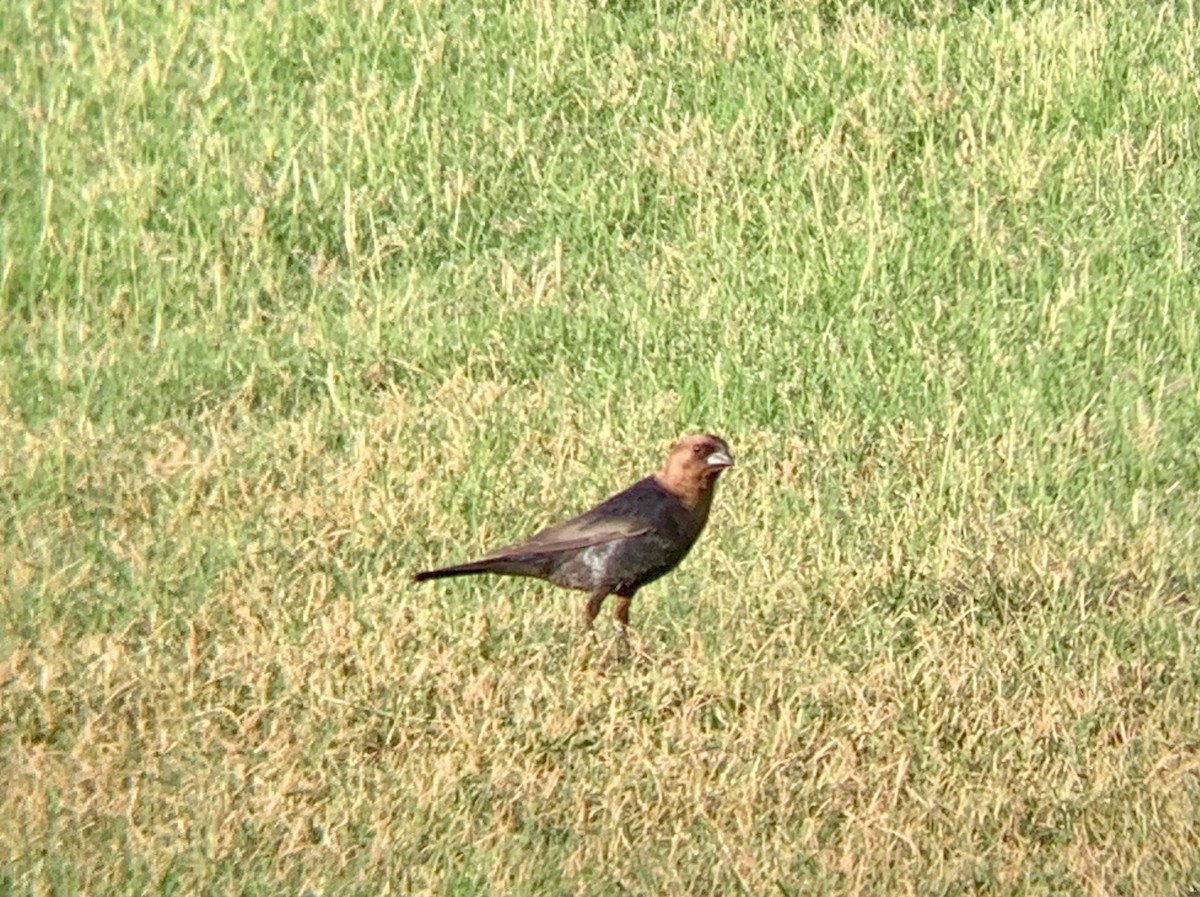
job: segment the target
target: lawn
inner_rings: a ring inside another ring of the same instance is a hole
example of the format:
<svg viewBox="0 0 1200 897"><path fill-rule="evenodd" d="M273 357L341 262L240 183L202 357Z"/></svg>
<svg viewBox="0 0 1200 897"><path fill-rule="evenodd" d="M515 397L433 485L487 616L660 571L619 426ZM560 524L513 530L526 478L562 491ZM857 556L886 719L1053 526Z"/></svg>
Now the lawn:
<svg viewBox="0 0 1200 897"><path fill-rule="evenodd" d="M0 894L511 895L1190 895L1200 890L1200 20L1192 3L593 2L164 4L30 3L3 14L0 116ZM524 536L653 471L675 436L700 429L723 435L739 461L721 480L710 525L681 567L636 596L632 657L575 630L581 597L531 580L480 577L414 586L411 574Z"/></svg>

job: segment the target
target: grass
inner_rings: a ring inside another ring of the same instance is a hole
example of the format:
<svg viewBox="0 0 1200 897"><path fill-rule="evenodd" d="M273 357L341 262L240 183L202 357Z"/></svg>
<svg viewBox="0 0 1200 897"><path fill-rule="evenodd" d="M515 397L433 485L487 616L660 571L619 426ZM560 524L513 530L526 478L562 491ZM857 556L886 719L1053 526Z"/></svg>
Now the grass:
<svg viewBox="0 0 1200 897"><path fill-rule="evenodd" d="M1196 600L1200 471L1196 207L1200 207L1197 15L1191 4L739 4L339 4L40 4L9 12L1 41L10 71L0 89L0 809L0 892L19 894L1191 894L1200 886L1200 645ZM724 478L709 531L681 568L634 601L640 656L629 664L575 636L578 597L515 579L412 587L410 572L526 534L647 472L678 433L703 427L728 437L741 465Z"/></svg>

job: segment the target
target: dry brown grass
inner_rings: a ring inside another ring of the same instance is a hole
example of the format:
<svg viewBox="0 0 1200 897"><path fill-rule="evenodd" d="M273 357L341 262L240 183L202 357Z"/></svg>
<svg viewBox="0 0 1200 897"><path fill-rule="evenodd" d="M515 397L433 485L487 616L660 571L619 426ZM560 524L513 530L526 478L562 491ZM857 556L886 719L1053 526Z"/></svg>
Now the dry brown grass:
<svg viewBox="0 0 1200 897"><path fill-rule="evenodd" d="M505 449L508 483L465 519L459 483L492 475L497 458L472 454L504 394L483 384L447 381L442 394L460 413L430 417L397 393L358 421L340 452L322 450L323 420L311 416L242 434L232 413L217 416L204 443L164 433L112 441L78 481L73 514L106 500L107 545L142 603L107 631L67 622L14 645L0 667L5 755L0 843L15 888L53 881L89 893L208 884L328 892L383 882L383 891L596 892L979 893L1157 893L1188 881L1199 844L1194 825L1200 753L1192 598L1159 574L1166 534L1152 527L1093 546L995 514L989 478L972 474L971 453L929 434L896 434L851 470L837 455L839 423L812 442L746 432L709 534L680 571L638 599L642 638L634 661L574 636L574 597L510 579L419 589L405 580L419 557L508 537L625 479L654 456L630 458L615 432L590 445L611 463L577 502L561 500L561 489L589 478L577 431L516 431ZM173 569L221 532L238 539L238 551L214 571L207 594L176 610L156 596ZM103 568L64 559L65 569L37 571L54 595L104 594ZM819 492L833 477L846 486L843 503L860 511L832 528ZM946 519L928 469L949 470L958 516ZM25 520L22 531L69 534L69 522ZM808 515L771 501L782 491Z"/></svg>

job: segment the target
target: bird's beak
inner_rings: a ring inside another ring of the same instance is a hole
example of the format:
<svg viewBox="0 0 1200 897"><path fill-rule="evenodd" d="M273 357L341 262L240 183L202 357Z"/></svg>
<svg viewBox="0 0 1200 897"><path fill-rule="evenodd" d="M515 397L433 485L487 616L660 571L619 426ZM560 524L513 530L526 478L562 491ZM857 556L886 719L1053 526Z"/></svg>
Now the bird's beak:
<svg viewBox="0 0 1200 897"><path fill-rule="evenodd" d="M734 461L730 454L724 451L719 450L712 453L707 457L706 462L709 467L724 468L729 467L734 465Z"/></svg>

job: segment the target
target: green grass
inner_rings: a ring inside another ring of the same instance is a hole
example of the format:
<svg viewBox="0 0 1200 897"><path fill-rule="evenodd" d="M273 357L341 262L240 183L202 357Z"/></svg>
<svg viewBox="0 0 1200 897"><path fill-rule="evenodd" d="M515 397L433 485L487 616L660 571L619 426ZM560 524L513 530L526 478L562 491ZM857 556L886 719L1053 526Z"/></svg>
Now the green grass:
<svg viewBox="0 0 1200 897"><path fill-rule="evenodd" d="M1199 38L1192 4L527 3L345 6L322 3L27 5L5 15L0 114L0 894L381 894L1187 895L1200 888L1200 541ZM634 601L639 654L631 663L575 634L579 597L516 579L411 586L412 571L472 554L582 508L654 467L672 438L696 428L726 435L741 463L723 479L709 530L683 566Z"/></svg>

